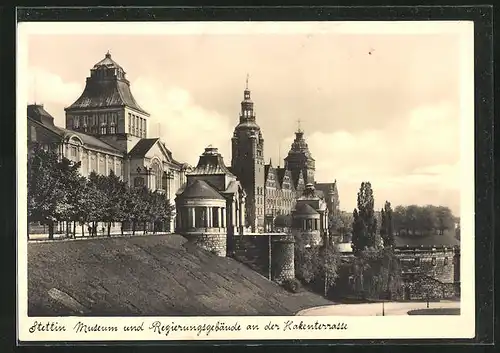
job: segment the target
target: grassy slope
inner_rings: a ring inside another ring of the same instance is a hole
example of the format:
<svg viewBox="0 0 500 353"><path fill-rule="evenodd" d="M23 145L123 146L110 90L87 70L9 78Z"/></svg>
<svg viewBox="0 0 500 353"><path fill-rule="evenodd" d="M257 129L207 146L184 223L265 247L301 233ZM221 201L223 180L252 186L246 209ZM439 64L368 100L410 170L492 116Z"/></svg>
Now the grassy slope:
<svg viewBox="0 0 500 353"><path fill-rule="evenodd" d="M70 305L61 304L62 300L55 300L47 293L54 288L67 294L83 306L83 315L118 315L123 316L144 315L165 316L188 315L292 315L304 308L332 303L307 291L293 295L250 269L230 258L221 258L193 246L187 245L181 236L169 235L43 243L30 243L28 247L28 291L30 316L79 315Z"/></svg>

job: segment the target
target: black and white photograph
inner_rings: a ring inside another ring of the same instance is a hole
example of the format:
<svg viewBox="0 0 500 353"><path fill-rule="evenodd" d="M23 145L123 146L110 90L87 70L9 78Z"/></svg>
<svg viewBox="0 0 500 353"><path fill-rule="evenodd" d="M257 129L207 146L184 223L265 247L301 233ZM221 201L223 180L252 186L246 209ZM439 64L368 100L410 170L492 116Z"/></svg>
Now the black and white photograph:
<svg viewBox="0 0 500 353"><path fill-rule="evenodd" d="M261 339L467 338L474 337L474 88L473 23L464 21L378 22L29 22L18 24L17 83L18 179L18 294L19 336L23 341Z"/></svg>

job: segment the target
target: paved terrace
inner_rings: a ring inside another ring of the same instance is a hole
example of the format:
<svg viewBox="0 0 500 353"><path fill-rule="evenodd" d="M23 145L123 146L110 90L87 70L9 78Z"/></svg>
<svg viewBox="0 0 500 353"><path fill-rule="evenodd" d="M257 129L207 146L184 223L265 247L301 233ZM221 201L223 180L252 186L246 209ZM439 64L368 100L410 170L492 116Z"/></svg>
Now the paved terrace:
<svg viewBox="0 0 500 353"><path fill-rule="evenodd" d="M418 309L427 309L427 302L385 302L387 303L349 304L343 304L323 306L302 310L296 315L305 316L382 316L382 308L384 307L384 316L407 315L408 311ZM443 301L439 302L429 302L429 309L454 308L460 308L460 302L452 301Z"/></svg>

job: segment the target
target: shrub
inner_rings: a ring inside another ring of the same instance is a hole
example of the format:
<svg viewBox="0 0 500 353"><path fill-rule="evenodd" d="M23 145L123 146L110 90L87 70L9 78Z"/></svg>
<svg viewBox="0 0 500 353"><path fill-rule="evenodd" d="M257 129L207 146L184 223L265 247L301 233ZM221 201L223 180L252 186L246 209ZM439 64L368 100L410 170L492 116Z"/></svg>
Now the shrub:
<svg viewBox="0 0 500 353"><path fill-rule="evenodd" d="M298 293L300 290L300 282L296 279L295 278L293 279L285 280L282 285L284 289L290 292L294 293Z"/></svg>

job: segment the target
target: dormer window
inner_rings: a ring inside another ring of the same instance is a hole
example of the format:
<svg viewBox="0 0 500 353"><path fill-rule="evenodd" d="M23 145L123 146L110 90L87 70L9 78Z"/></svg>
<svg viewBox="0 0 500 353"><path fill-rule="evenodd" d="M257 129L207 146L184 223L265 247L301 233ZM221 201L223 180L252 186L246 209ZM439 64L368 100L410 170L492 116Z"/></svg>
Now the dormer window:
<svg viewBox="0 0 500 353"><path fill-rule="evenodd" d="M114 122L113 121L110 125L110 132L111 134L115 134L116 132L116 127Z"/></svg>
<svg viewBox="0 0 500 353"><path fill-rule="evenodd" d="M102 135L106 134L106 125L102 124L101 127L101 133Z"/></svg>

